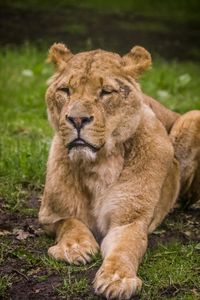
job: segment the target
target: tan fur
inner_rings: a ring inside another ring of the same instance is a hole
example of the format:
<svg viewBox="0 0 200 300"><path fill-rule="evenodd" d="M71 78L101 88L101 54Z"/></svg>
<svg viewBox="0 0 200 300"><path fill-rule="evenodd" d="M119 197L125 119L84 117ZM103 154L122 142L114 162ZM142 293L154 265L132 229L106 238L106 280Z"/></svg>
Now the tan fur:
<svg viewBox="0 0 200 300"><path fill-rule="evenodd" d="M180 115L177 113L173 112L165 107L161 104L155 100L151 97L146 95L143 95L143 99L146 104L153 110L156 115L156 116L162 123L166 129L168 133L169 133L173 125Z"/></svg>
<svg viewBox="0 0 200 300"><path fill-rule="evenodd" d="M56 245L49 249L49 254L57 259L77 264L89 262L92 254L97 252L99 247L95 239L100 235L102 239L101 249L104 260L94 280L94 286L96 294L102 294L107 298L128 299L140 290L142 282L137 276L137 270L147 247L148 233L152 232L172 208L179 194L192 195L192 201L199 199L200 129L200 112L196 111L181 116L172 112L142 93L136 79L151 63L150 55L143 47L135 47L126 55L122 57L116 54L100 50L85 52L74 55L63 44L54 44L50 50L50 58L56 65L57 71L50 81L46 96L49 119L55 131L48 161L45 189L39 214L39 220L47 232L56 235ZM78 130L81 138L91 145L78 145L70 147L78 136ZM79 127L83 119L84 127Z"/></svg>
<svg viewBox="0 0 200 300"><path fill-rule="evenodd" d="M176 158L177 158L180 164L181 176L180 180L181 184L180 198L185 206L187 206L199 200L200 198L200 111L191 111L186 113L182 116L176 120L171 131L170 136L172 142L174 146Z"/></svg>

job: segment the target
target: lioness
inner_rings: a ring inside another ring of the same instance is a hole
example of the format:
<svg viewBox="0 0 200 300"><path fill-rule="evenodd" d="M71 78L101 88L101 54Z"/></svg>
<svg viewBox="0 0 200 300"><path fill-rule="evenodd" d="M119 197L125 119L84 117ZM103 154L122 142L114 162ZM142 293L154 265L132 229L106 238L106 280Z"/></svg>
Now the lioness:
<svg viewBox="0 0 200 300"><path fill-rule="evenodd" d="M152 232L174 205L179 195L193 202L200 198L200 111L192 111L182 116L172 112L141 92L137 79L151 64L151 56L144 48L136 46L129 53L122 57L117 54L100 50L85 52L74 55L62 44L54 44L49 51L49 59L55 63L57 70L54 76L50 79L46 97L49 119L55 131L48 161L45 189L39 214L39 220L47 232L56 235L56 245L49 248L48 253L56 259L64 260L71 264L84 264L90 261L93 254L99 251L97 236L101 236L101 250L104 260L94 280L94 289L97 294L102 294L107 298L127 299L140 290L142 283L137 276L137 270L147 247L148 234Z"/></svg>

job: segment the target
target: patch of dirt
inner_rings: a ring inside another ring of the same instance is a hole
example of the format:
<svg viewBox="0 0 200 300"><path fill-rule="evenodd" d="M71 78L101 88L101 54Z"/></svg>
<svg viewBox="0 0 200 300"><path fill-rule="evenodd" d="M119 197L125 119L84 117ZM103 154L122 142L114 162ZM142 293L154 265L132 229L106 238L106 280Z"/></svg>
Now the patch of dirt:
<svg viewBox="0 0 200 300"><path fill-rule="evenodd" d="M36 227L38 227L38 222L37 218L29 217L24 217L24 216L19 214L13 213L6 211L1 211L0 209L0 230L3 229L7 229L5 230L11 231L16 228L20 228L23 229L24 227L26 232L28 229L31 230L29 226Z"/></svg>
<svg viewBox="0 0 200 300"><path fill-rule="evenodd" d="M200 208L191 208L186 211L184 211L178 208L168 215L164 222L150 235L149 240L149 247L151 248L156 247L158 243L167 244L173 241L179 241L184 244L188 244L192 241L200 242ZM179 229L175 227L177 223L181 224Z"/></svg>
<svg viewBox="0 0 200 300"><path fill-rule="evenodd" d="M127 13L103 13L84 8L79 9L76 7L70 6L61 10L39 10L35 9L33 10L22 8L14 8L1 4L0 7L0 45L18 45L28 41L39 44L44 44L44 42L51 44L56 41L62 41L69 45L73 50L103 48L109 50L118 51L125 54L134 44L145 46L152 54L160 54L161 56L169 59L174 58L181 60L185 59L198 60L200 57L200 21L179 22L153 17L148 17L141 15L134 14L133 12Z"/></svg>
<svg viewBox="0 0 200 300"><path fill-rule="evenodd" d="M161 289L160 290L160 297L163 297L170 298L170 299L174 297L180 293L184 293L182 292L187 291L187 281L183 286L179 284L176 284L170 285ZM199 291L196 289L192 289L193 294L197 296L198 297L199 295ZM197 299L198 298L193 298L193 299Z"/></svg>
<svg viewBox="0 0 200 300"><path fill-rule="evenodd" d="M28 202L28 206L31 208L39 208L40 205L39 198L34 195L33 194L30 198L29 196Z"/></svg>
<svg viewBox="0 0 200 300"><path fill-rule="evenodd" d="M43 282L37 282L37 280L33 278L25 280L21 280L11 287L9 291L9 295L10 299L17 300L30 300L28 299L34 300L53 299L51 300L57 299L61 299L52 287L56 288L61 282L61 280L60 276L56 275L52 275L48 276L48 280L46 280Z"/></svg>
<svg viewBox="0 0 200 300"><path fill-rule="evenodd" d="M174 285L170 285L161 289L160 291L160 295L161 297L165 296L170 298L176 296L181 290L181 286L178 284Z"/></svg>

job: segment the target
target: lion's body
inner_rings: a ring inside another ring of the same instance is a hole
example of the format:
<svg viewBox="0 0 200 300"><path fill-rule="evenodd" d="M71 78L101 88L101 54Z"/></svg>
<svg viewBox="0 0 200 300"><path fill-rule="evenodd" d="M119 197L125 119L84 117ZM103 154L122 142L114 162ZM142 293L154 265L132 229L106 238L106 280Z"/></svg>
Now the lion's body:
<svg viewBox="0 0 200 300"><path fill-rule="evenodd" d="M189 117L183 117L170 111L151 98L143 94L134 78L149 65L150 57L144 49L138 48L122 58L118 55L100 50L82 53L74 56L62 45L55 45L51 50L51 59L58 65L58 71L51 81L46 96L49 118L56 131L52 144L48 160L45 190L39 215L39 219L48 232L56 234L57 244L49 249L49 254L58 259L66 260L70 263L85 263L90 260L90 254L99 250L95 237L96 233L103 238L101 246L104 262L96 276L94 286L97 293L102 293L108 298L127 299L141 287L141 281L136 275L138 267L147 246L147 237L163 219L173 206L180 193L187 195L193 191L193 201L199 197L200 130L200 115L198 111L189 113ZM182 158L187 159L187 163L182 162Z"/></svg>

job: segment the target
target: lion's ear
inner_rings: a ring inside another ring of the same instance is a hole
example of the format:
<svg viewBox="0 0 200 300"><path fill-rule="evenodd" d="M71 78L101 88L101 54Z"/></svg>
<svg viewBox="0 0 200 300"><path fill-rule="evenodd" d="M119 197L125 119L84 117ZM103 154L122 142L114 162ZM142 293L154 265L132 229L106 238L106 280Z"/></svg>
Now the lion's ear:
<svg viewBox="0 0 200 300"><path fill-rule="evenodd" d="M132 48L130 52L122 57L123 61L124 69L124 71L130 75L135 78L138 78L140 74L141 74L147 69L150 67L152 62L150 53L145 49L144 48L139 46L136 46Z"/></svg>
<svg viewBox="0 0 200 300"><path fill-rule="evenodd" d="M48 58L48 62L53 62L56 66L56 67L60 69L63 65L67 63L68 61L73 55L71 52L64 44L60 43L54 43L49 50Z"/></svg>

